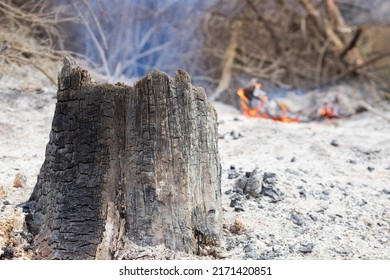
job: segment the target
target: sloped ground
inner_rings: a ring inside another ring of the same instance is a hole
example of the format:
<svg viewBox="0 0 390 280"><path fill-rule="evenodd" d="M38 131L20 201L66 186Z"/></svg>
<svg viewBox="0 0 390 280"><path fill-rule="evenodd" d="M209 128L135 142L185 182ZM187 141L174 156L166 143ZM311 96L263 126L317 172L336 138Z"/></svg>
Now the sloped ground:
<svg viewBox="0 0 390 280"><path fill-rule="evenodd" d="M219 131L220 135L219 146L223 169L222 182L225 242L222 255L235 259L390 259L390 125L380 117L365 112L350 119L296 124L279 123L268 120L245 118L235 108L215 103L219 116ZM29 259L34 257L28 243L30 236L23 229L24 214L18 205L27 200L35 184L40 167L44 159L45 147L48 140L55 103L55 92L51 89L23 91L1 89L0 95L0 258ZM256 168L259 182L273 172L271 185L281 200L274 203L269 196L261 194L256 198L244 194L235 187L237 181ZM183 255L175 255L160 248L149 249L149 254L144 258L187 258Z"/></svg>

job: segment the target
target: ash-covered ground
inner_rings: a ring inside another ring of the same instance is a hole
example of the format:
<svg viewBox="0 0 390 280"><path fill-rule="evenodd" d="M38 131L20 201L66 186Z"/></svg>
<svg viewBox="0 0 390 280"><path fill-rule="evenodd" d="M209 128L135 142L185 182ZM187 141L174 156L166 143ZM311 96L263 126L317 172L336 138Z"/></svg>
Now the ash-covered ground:
<svg viewBox="0 0 390 280"><path fill-rule="evenodd" d="M347 119L305 123L284 123L261 119L250 119L239 116L240 112L220 104L216 106L219 113L219 134L224 137L218 142L223 169L222 187L225 223L228 229L237 219L245 229L239 235L226 232L226 249L231 252L233 258L268 259L390 259L390 123L379 117L366 112ZM257 168L257 180L264 189L260 193L236 184L240 179L249 184L248 177L256 181L250 173Z"/></svg>
<svg viewBox="0 0 390 280"><path fill-rule="evenodd" d="M222 179L223 218L225 239L219 255L231 259L390 259L390 123L379 116L366 112L347 119L305 123L284 123L263 119L253 119L242 116L238 110L226 105L215 103L219 118L219 148L223 171ZM0 258L29 259L35 257L28 244L32 237L23 229L24 213L19 205L28 199L32 191L45 155L55 104L55 91L51 89L22 91L7 88L0 91ZM192 258L184 255L168 253L159 246L153 254L153 248L149 248L149 258Z"/></svg>

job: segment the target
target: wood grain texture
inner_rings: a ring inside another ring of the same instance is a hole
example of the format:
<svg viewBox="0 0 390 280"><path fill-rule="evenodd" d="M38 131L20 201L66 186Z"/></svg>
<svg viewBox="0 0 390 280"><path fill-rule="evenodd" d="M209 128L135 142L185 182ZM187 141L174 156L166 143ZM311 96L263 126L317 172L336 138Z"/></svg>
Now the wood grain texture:
<svg viewBox="0 0 390 280"><path fill-rule="evenodd" d="M171 249L195 254L201 245L219 245L222 230L221 189L221 171L217 143L217 114L202 88L192 86L189 75L184 71L178 71L175 78L170 78L167 74L155 70L132 86L93 83L85 70L65 65L59 75L57 103L45 159L34 190L28 202L30 210L27 221L28 227L35 237L33 246L38 253L38 258L49 259L115 259L115 252L129 240L141 246L163 244Z"/></svg>

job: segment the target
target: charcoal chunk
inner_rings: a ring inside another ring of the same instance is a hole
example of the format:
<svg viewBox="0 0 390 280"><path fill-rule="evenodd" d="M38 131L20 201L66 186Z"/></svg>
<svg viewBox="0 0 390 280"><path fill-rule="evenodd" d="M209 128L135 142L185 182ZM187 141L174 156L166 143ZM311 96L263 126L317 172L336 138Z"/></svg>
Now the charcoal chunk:
<svg viewBox="0 0 390 280"><path fill-rule="evenodd" d="M241 177L236 183L236 187L239 189L243 190L243 194L249 195L256 198L259 197L262 190L261 178L258 170L257 168L250 172L246 172L245 176Z"/></svg>

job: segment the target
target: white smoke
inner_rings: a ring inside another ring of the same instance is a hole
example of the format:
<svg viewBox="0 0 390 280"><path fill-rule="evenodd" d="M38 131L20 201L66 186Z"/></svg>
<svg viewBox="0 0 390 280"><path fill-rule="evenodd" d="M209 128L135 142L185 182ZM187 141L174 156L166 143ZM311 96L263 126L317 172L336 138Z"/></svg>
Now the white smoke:
<svg viewBox="0 0 390 280"><path fill-rule="evenodd" d="M77 42L84 55L88 57L99 72L110 80L117 80L124 77L131 78L139 77L155 68L171 73L180 68L184 68L190 72L195 68L191 56L200 48L202 39L200 25L206 9L216 2L215 1L197 0L105 0L95 1L71 0L73 9L82 19L82 24L77 26L76 34Z"/></svg>

